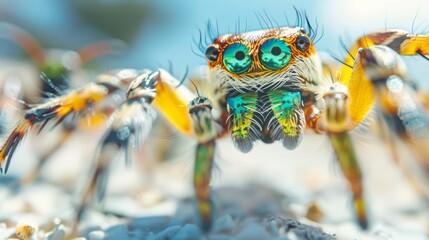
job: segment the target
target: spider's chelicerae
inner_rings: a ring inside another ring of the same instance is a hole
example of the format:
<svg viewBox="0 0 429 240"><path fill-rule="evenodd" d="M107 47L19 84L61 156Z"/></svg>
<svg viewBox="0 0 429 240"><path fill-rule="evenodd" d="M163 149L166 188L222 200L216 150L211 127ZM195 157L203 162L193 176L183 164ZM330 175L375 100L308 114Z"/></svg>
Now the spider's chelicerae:
<svg viewBox="0 0 429 240"><path fill-rule="evenodd" d="M353 207L357 221L362 228L368 228L367 210L363 194L362 176L349 134L351 130L360 125L375 104L381 111L377 122L381 127L382 136L393 150L391 138L400 138L413 152L423 168L427 168L429 153L427 146L429 124L427 112L428 95L417 88L406 73L406 68L399 55L419 55L424 56L429 54L429 36L410 35L406 32L397 30L386 30L368 34L359 39L350 49L342 67L337 69L340 74L333 74L331 68L320 60L311 37L301 27L283 27L236 34L228 34L217 37L204 51L209 65L206 77L195 83L207 96L201 96L191 91L187 87L164 70L151 71L145 70L122 69L100 75L94 82L63 96L53 98L26 111L24 118L19 122L0 150L1 171L6 173L14 152L25 135L37 125L44 126L45 122L52 120L60 121L70 114L78 115L104 100L111 94L120 90L128 89L125 99L112 115L109 127L102 140L97 166L77 212L78 220L95 190L102 197L104 192L107 166L115 153L122 150L128 151L131 145L141 145L151 127L154 116L155 108L183 134L197 139L198 143L195 153L194 184L202 226L206 230L211 227L213 211L209 187L216 140L229 134L236 148L243 152L250 152L256 142L272 143L279 140L285 148L292 150L298 146L307 128L322 134L327 134L353 196ZM331 76L340 75L339 80Z"/></svg>

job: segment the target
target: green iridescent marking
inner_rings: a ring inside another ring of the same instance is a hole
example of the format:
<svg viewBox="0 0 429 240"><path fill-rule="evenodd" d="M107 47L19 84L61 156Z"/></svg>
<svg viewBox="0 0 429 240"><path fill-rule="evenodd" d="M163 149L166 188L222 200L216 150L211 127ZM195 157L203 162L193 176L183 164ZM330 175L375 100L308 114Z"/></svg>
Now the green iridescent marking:
<svg viewBox="0 0 429 240"><path fill-rule="evenodd" d="M251 66L252 59L251 58L249 54L249 50L244 44L238 43L234 43L229 46L224 50L223 55L223 62L226 69L232 73L236 74L240 74L245 72L248 71Z"/></svg>
<svg viewBox="0 0 429 240"><path fill-rule="evenodd" d="M268 93L270 103L271 103L272 110L277 121L281 126L284 133L287 136L293 137L299 134L298 123L291 120L294 114L294 110L301 108L301 94L298 92L290 92L283 90L276 90Z"/></svg>
<svg viewBox="0 0 429 240"><path fill-rule="evenodd" d="M195 123L194 121L194 129L196 136L202 136L206 135L211 136L210 134L212 133L214 126L213 127L213 122L211 119L207 118L203 119L204 123L205 124L201 125L200 122Z"/></svg>
<svg viewBox="0 0 429 240"><path fill-rule="evenodd" d="M259 57L262 64L267 68L271 70L278 70L286 66L289 62L291 58L291 51L289 46L284 40L276 38L272 38L264 42L261 47L259 53Z"/></svg>
<svg viewBox="0 0 429 240"><path fill-rule="evenodd" d="M198 144L196 153L195 172L194 171L195 177L195 181L199 183L201 183L208 175L209 177L211 165L214 153L214 144Z"/></svg>
<svg viewBox="0 0 429 240"><path fill-rule="evenodd" d="M349 186L353 194L353 199L356 216L359 223L364 229L368 226L366 209L365 206L365 202L363 197L362 184L362 176L360 167L353 146L352 140L347 132L342 133L334 134L328 134L331 144L334 150L343 173L345 177L349 183Z"/></svg>
<svg viewBox="0 0 429 240"><path fill-rule="evenodd" d="M255 93L247 93L245 94L239 95L235 97L228 98L227 103L228 101L228 108L229 112L233 114L232 132L232 136L237 139L246 139L248 136L249 128L251 124L251 120L256 109L256 104L258 95Z"/></svg>
<svg viewBox="0 0 429 240"><path fill-rule="evenodd" d="M210 186L211 170L214 157L215 142L212 141L207 143L197 145L196 156L194 170L194 184L196 193L196 197L198 202L198 208L202 219L203 229L209 229L211 224L212 214L212 205L210 201Z"/></svg>

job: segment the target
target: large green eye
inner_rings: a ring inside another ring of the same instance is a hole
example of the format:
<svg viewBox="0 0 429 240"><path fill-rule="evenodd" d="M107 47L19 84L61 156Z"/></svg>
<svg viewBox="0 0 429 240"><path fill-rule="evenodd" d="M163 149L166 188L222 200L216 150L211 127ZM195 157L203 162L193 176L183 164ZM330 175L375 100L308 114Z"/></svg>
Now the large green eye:
<svg viewBox="0 0 429 240"><path fill-rule="evenodd" d="M286 66L290 60L291 56L291 51L289 46L284 40L276 38L272 38L265 41L262 45L259 52L259 57L261 62L267 69L274 70L278 70Z"/></svg>
<svg viewBox="0 0 429 240"><path fill-rule="evenodd" d="M251 56L247 53L249 53L249 49L243 44L239 43L234 43L229 46L224 50L223 55L223 63L227 70L235 74L240 74L245 72L248 71L251 66L251 60L252 62Z"/></svg>

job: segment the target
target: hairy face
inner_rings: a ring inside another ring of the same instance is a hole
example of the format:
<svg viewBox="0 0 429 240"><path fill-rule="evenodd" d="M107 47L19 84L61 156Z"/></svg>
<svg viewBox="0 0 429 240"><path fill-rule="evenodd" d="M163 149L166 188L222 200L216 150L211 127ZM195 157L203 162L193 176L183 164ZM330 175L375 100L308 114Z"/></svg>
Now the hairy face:
<svg viewBox="0 0 429 240"><path fill-rule="evenodd" d="M206 56L209 67L207 82L210 97L228 112L227 124L231 132L232 139L238 149L244 152L250 151L255 141L260 140L267 143L280 140L287 149L294 149L300 142L305 125L304 113L302 109L302 101L301 92L305 91L317 93L323 81L323 73L321 64L311 39L302 28L294 27L285 27L237 34L229 34L218 37L206 50Z"/></svg>
<svg viewBox="0 0 429 240"><path fill-rule="evenodd" d="M298 88L303 87L304 83L308 81L313 81L314 75L319 75L320 68L318 60L315 60L316 51L309 36L304 32L302 28L294 27L279 28L250 32L239 34L229 34L218 37L206 50L206 55L210 71L210 81L216 81L217 85L225 89L228 93L235 92L239 93L252 92L258 92L283 88Z"/></svg>

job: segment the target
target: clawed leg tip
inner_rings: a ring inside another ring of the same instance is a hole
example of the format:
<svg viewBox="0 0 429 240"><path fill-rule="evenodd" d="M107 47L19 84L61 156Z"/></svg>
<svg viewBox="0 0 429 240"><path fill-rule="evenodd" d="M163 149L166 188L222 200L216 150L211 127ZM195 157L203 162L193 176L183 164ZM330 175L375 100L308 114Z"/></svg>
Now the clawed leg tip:
<svg viewBox="0 0 429 240"><path fill-rule="evenodd" d="M365 219L359 219L359 224L360 228L364 230L368 230L369 229L369 225L367 220Z"/></svg>
<svg viewBox="0 0 429 240"><path fill-rule="evenodd" d="M210 231L212 227L211 221L203 221L201 225L203 232L206 233L210 232Z"/></svg>
<svg viewBox="0 0 429 240"><path fill-rule="evenodd" d="M212 218L209 216L201 216L200 223L201 230L205 233L209 233L212 230L213 226Z"/></svg>

